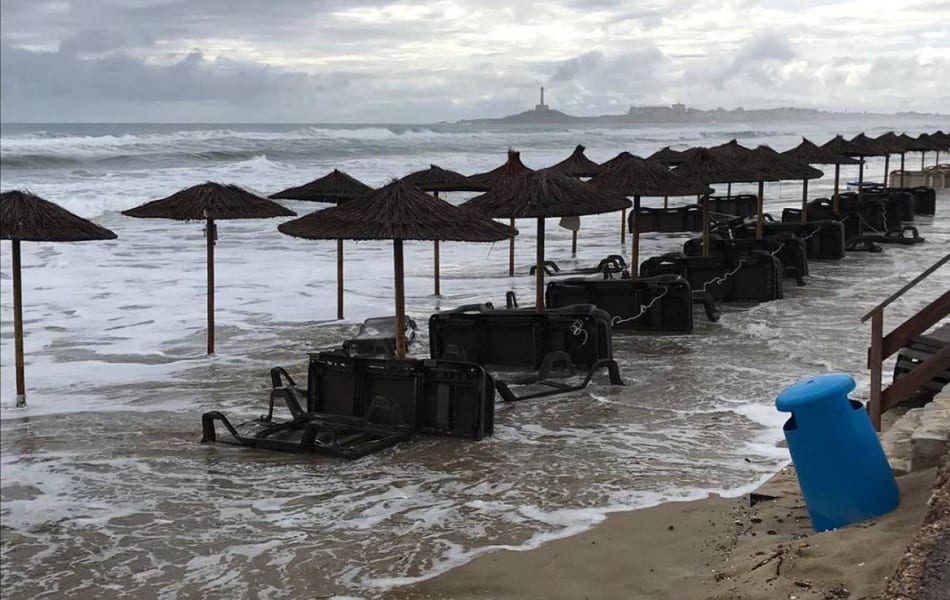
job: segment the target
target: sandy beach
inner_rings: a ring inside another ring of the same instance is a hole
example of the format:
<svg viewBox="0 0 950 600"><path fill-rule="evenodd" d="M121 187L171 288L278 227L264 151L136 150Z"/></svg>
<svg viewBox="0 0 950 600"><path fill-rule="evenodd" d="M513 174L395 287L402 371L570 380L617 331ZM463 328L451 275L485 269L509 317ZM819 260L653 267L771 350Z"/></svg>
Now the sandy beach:
<svg viewBox="0 0 950 600"><path fill-rule="evenodd" d="M902 505L891 514L840 530L814 534L792 468L788 466L755 493L775 497L752 504L749 494L731 499L713 496L698 501L664 504L640 510L610 515L602 524L580 535L548 543L538 549L520 552L502 551L491 553L433 579L392 592L388 599L436 599L513 598L536 599L704 599L739 600L877 598L911 543L926 515L936 470L932 468L898 477Z"/></svg>

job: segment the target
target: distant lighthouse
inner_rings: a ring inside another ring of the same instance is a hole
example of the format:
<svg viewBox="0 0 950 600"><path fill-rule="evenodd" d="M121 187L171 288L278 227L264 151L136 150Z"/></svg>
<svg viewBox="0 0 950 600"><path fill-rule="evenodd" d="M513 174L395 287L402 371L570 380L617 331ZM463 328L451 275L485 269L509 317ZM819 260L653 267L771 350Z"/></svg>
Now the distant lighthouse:
<svg viewBox="0 0 950 600"><path fill-rule="evenodd" d="M540 103L535 106L535 111L545 111L549 110L549 106L544 103L544 88L542 85L540 88Z"/></svg>

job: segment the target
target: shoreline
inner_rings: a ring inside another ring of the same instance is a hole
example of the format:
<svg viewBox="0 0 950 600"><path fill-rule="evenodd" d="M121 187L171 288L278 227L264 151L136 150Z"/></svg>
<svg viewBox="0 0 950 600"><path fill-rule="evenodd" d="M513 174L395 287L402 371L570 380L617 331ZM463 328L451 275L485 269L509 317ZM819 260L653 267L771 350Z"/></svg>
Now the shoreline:
<svg viewBox="0 0 950 600"><path fill-rule="evenodd" d="M661 600L812 598L859 598L880 595L923 521L937 469L932 468L897 477L901 492L901 506L887 515L835 531L817 534L812 531L792 467L786 466L754 492L775 497L751 506L749 492L730 498L714 494L699 500L666 502L650 507L608 514L604 521L579 534L547 542L535 549L492 551L426 580L386 591L381 597L394 600L502 598L547 599L647 598Z"/></svg>

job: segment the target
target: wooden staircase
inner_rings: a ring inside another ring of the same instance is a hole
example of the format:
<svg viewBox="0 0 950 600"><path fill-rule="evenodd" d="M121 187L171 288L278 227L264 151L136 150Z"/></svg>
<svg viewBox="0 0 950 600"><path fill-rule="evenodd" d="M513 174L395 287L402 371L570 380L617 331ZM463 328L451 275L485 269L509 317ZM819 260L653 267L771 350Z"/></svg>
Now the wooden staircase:
<svg viewBox="0 0 950 600"><path fill-rule="evenodd" d="M882 413L909 398L920 390L932 394L950 374L950 324L943 325L925 335L924 333L950 314L950 289L885 336L883 332L884 309L893 302L950 261L950 252L925 271L862 317L862 323L871 320L871 338L868 353L868 367L871 373L870 398L868 409L870 417L876 429L880 430ZM894 382L884 390L882 387L882 363L891 356L900 351Z"/></svg>

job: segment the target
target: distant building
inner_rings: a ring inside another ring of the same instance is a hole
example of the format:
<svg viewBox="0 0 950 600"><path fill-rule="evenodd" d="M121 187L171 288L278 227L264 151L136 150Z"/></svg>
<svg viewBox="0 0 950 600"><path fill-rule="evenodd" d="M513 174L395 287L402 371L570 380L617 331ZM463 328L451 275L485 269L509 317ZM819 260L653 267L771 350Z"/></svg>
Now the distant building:
<svg viewBox="0 0 950 600"><path fill-rule="evenodd" d="M688 110L684 104L680 103L670 105L640 106L631 106L628 111L627 116L637 120L664 121L677 120L686 114Z"/></svg>
<svg viewBox="0 0 950 600"><path fill-rule="evenodd" d="M544 88L542 85L540 88L540 103L535 106L535 110L540 112L549 110L549 106L544 103Z"/></svg>

